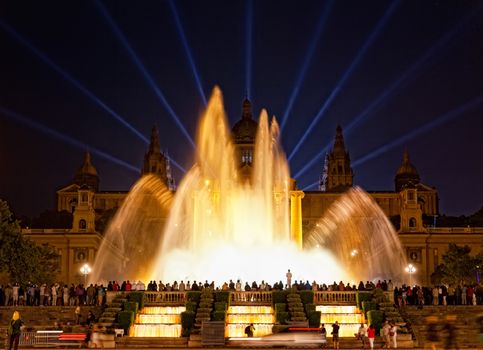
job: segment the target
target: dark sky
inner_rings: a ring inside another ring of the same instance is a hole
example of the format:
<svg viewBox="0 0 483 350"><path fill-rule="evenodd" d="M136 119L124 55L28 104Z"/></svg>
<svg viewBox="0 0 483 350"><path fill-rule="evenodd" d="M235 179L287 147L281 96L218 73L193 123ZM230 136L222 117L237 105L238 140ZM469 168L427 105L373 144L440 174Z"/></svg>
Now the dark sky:
<svg viewBox="0 0 483 350"><path fill-rule="evenodd" d="M289 163L295 175L333 139L337 124L347 127L356 117L383 94L388 95L344 136L353 163L388 144L383 152L354 167L355 183L367 190L392 190L394 176L406 147L424 183L439 188L441 213L457 215L473 213L483 205L483 28L482 1L402 1L355 64L355 59L392 3L388 1L336 1L330 9L326 1L253 1L251 14L245 1L190 1L174 1L204 92L208 97L215 84L221 85L225 99L225 106L232 124L240 117L242 99L248 90L257 116L262 107L280 119L284 114L318 24L327 10L327 21L317 42L282 135L285 150L289 155L338 84L339 88L325 112ZM95 1L4 1L0 3L0 198L6 199L17 214L35 215L55 205L55 191L71 181L82 160L86 146L76 147L14 117L14 113L106 153L139 169L147 146L142 139L114 118L78 88L42 60L13 34L12 29L43 53L147 138L154 123L159 127L162 147L183 167L189 168L193 160L193 149L110 26ZM102 2L190 135L194 138L198 118L204 107L168 1L115 1ZM101 177L101 190L128 190L140 173L93 154L93 161ZM322 157L297 178L298 187L304 188L318 180L324 163ZM247 22L252 22L251 51L247 44ZM246 72L247 52L251 52L251 71ZM174 172L178 183L183 175L176 167ZM447 118L437 119L453 110L458 110ZM339 84L352 64L351 74Z"/></svg>

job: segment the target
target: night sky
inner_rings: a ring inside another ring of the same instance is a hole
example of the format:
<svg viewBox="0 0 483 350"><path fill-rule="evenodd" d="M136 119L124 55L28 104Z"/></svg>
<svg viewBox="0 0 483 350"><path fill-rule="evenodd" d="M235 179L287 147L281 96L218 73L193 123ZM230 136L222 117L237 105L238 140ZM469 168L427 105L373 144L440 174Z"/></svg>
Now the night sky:
<svg viewBox="0 0 483 350"><path fill-rule="evenodd" d="M153 125L158 124L162 146L181 167L189 169L193 161L193 148L179 125L194 139L198 119L204 108L204 101L197 84L186 48L190 51L203 92L208 98L214 85L219 85L223 91L226 109L232 126L240 117L242 99L248 94L253 103L256 117L264 107L281 121L297 84L298 91L283 129L282 140L286 152L289 156L322 108L320 118L290 161L291 171L301 189L318 181L323 165L323 150L333 139L338 123L345 129L345 139L354 167L354 182L369 191L394 190L394 177L406 146L424 184L437 187L440 195L440 212L451 215L471 214L483 206L483 10L481 1L372 1L174 1L172 7L169 1L13 1L0 2L0 198L6 199L17 214L34 215L55 207L55 191L71 182L87 148L93 152L93 162L100 173L102 190L128 190L137 179L147 145L139 135L148 138ZM120 30L132 51L128 50L113 29L112 22ZM126 163L120 164L99 156L93 148ZM179 184L183 173L173 165L174 174ZM179 30L181 26L187 43L184 47ZM106 109L112 110L125 124L114 118ZM181 120L178 126L168 108ZM178 13L180 27L176 23L173 9ZM305 171L300 169L317 157ZM359 115L359 122L347 130ZM160 93L169 105L162 104Z"/></svg>

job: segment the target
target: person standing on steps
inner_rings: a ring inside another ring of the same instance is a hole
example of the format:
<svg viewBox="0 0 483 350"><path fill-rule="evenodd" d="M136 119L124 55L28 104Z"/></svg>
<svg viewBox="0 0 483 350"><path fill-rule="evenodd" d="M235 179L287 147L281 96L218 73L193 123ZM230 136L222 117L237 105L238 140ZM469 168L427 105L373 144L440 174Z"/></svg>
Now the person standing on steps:
<svg viewBox="0 0 483 350"><path fill-rule="evenodd" d="M340 325L339 327L338 321L335 321L334 325L333 323L332 326L333 346L334 349L339 349L339 331Z"/></svg>
<svg viewBox="0 0 483 350"><path fill-rule="evenodd" d="M327 332L324 324L321 324L320 330L321 336L321 346L322 348L326 348L327 342Z"/></svg>
<svg viewBox="0 0 483 350"><path fill-rule="evenodd" d="M369 343L370 349L374 349L375 331L375 329L373 325L371 324L367 330L367 335Z"/></svg>
<svg viewBox="0 0 483 350"><path fill-rule="evenodd" d="M286 272L287 284L287 289L290 289L292 285L292 274L289 268L287 274Z"/></svg>

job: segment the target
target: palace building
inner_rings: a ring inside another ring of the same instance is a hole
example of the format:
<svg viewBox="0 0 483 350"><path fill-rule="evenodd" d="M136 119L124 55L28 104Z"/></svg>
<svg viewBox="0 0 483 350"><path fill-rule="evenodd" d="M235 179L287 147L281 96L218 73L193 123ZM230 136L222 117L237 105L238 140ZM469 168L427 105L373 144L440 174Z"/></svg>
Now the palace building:
<svg viewBox="0 0 483 350"><path fill-rule="evenodd" d="M471 246L474 253L479 252L483 236L483 228L437 228L427 222L439 214L437 189L423 183L415 166L411 163L409 155L405 150L400 166L394 173L394 189L386 191L368 192L394 225L407 254L407 259L418 269L412 278L423 284L430 284L430 275L441 262L441 257L448 248L448 243L465 244ZM96 225L96 221L107 211L113 212L121 206L129 191L115 192L101 191L99 175L92 161L90 154L86 153L83 163L74 176L72 182L57 191L57 210L71 212L73 216L72 229L24 229L23 233L38 244L49 243L57 248L61 258L61 270L59 278L66 282L83 282L83 277L79 269L86 263L93 264L102 240L102 233ZM292 236L302 244L304 233L309 232L326 211L342 194L353 186L354 173L351 167L351 160L343 139L343 130L339 125L336 130L333 146L326 157L318 191L302 191L296 187L295 180L290 196ZM244 99L241 119L232 127L232 134L242 176L250 174L254 156L253 152L258 123L254 120L250 101ZM167 155L161 151L158 132L155 126L152 130L149 147L145 155L140 174L156 174L170 189L174 190L174 183Z"/></svg>

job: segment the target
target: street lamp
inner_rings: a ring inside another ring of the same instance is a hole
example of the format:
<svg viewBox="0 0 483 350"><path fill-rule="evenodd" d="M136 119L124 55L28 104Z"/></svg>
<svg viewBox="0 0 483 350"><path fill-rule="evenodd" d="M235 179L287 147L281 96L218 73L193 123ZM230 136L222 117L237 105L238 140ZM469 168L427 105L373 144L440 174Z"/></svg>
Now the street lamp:
<svg viewBox="0 0 483 350"><path fill-rule="evenodd" d="M416 267L415 269L414 265L410 264L405 268L405 271L409 273L410 281L410 286L412 286L412 275L415 271L416 273Z"/></svg>
<svg viewBox="0 0 483 350"><path fill-rule="evenodd" d="M84 276L84 281L85 281L84 285L87 285L87 275L92 271L89 265L88 264L84 264L81 268L80 270L81 272Z"/></svg>

